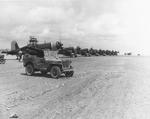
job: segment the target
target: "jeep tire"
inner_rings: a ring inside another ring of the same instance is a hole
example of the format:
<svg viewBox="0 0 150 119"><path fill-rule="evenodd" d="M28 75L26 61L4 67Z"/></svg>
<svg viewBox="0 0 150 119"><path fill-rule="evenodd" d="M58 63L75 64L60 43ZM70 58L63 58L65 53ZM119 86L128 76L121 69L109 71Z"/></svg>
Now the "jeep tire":
<svg viewBox="0 0 150 119"><path fill-rule="evenodd" d="M27 64L25 68L25 71L28 76L30 76L34 74L34 68L32 64Z"/></svg>
<svg viewBox="0 0 150 119"><path fill-rule="evenodd" d="M52 66L51 70L50 71L51 77L54 78L59 78L61 74L61 72L60 67L56 66Z"/></svg>

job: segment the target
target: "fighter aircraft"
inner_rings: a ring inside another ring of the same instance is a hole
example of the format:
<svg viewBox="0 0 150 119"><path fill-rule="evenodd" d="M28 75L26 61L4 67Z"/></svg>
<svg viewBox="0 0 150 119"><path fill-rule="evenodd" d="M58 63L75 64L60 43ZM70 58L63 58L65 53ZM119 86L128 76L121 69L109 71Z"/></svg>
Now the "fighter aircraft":
<svg viewBox="0 0 150 119"><path fill-rule="evenodd" d="M89 53L90 51L90 54L95 56L99 56L98 51L97 49L90 48Z"/></svg>
<svg viewBox="0 0 150 119"><path fill-rule="evenodd" d="M60 49L58 52L58 54L62 54L66 56L73 57L77 57L77 55L76 51L74 47L67 47Z"/></svg>
<svg viewBox="0 0 150 119"><path fill-rule="evenodd" d="M2 53L4 53L8 55L16 55L18 60L19 56L19 47L16 41L12 41L11 44L11 50L3 50Z"/></svg>
<svg viewBox="0 0 150 119"><path fill-rule="evenodd" d="M32 36L30 36L29 44L27 46L31 47L35 47L36 48L45 50L46 49L53 50L54 51L55 50L62 49L63 44L62 43L58 41L55 43L54 44L50 42L46 43L39 44L36 42L38 42L37 38L36 38Z"/></svg>
<svg viewBox="0 0 150 119"><path fill-rule="evenodd" d="M21 47L19 47L18 43L16 41L12 41L11 44L11 50L3 50L2 53L4 53L8 55L16 55L18 60L19 58L20 60L22 53L19 52L22 51L22 52L26 50L26 49L33 48L42 49L42 50L46 49L53 50L54 51L62 48L63 44L62 43L58 41L55 43L54 44L50 42L48 43L44 43L40 44L36 43L38 42L36 38L32 37L30 37L29 44L25 46Z"/></svg>
<svg viewBox="0 0 150 119"><path fill-rule="evenodd" d="M84 56L91 56L91 55L88 48L83 48L85 49L81 49L81 55Z"/></svg>

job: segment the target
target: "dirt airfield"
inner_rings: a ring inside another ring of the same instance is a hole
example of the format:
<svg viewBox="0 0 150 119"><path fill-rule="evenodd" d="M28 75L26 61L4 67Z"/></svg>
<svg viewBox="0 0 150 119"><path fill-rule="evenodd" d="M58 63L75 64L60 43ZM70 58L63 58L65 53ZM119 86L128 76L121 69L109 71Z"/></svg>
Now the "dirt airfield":
<svg viewBox="0 0 150 119"><path fill-rule="evenodd" d="M5 64L0 64L0 119L9 119L11 115L16 114L18 117L18 119L150 119L150 57L123 57L119 56L117 57L80 57L72 59L72 64L74 68L75 72L74 76L70 78L61 77L60 79L53 79L48 75L43 76L39 73L37 73L33 76L26 76L23 65L15 60L7 60Z"/></svg>

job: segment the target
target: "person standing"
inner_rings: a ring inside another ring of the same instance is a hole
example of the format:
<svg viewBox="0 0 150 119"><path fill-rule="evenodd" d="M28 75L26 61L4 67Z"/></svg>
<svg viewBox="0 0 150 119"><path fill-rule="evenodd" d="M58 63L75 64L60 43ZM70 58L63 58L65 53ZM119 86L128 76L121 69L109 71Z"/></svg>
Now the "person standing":
<svg viewBox="0 0 150 119"><path fill-rule="evenodd" d="M22 51L19 51L18 53L19 59L19 63L21 61L22 57Z"/></svg>

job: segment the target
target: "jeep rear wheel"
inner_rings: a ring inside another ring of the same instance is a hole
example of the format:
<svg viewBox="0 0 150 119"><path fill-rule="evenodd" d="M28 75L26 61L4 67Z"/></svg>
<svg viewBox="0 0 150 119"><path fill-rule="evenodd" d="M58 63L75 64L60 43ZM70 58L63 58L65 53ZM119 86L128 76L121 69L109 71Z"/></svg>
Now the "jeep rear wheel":
<svg viewBox="0 0 150 119"><path fill-rule="evenodd" d="M26 74L30 76L34 74L34 68L32 64L27 64L27 66L25 68Z"/></svg>
<svg viewBox="0 0 150 119"><path fill-rule="evenodd" d="M60 67L56 66L52 66L51 71L50 69L51 77L54 78L59 78L61 74L61 72Z"/></svg>

